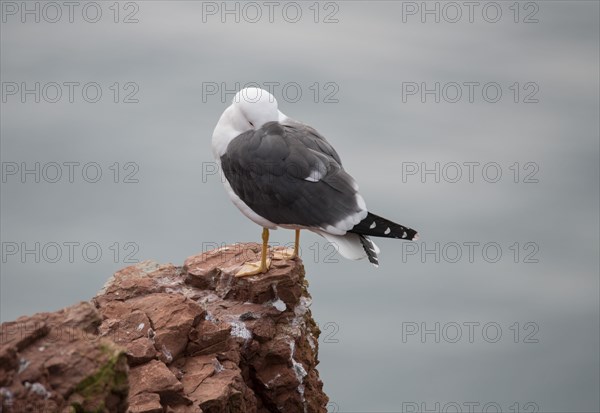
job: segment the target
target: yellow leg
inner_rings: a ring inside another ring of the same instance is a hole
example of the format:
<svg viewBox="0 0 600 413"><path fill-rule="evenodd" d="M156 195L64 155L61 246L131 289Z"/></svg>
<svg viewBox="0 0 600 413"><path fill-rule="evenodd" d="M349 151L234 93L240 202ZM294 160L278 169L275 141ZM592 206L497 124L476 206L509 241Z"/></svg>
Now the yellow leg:
<svg viewBox="0 0 600 413"><path fill-rule="evenodd" d="M295 258L298 257L299 251L300 234L300 230L298 228L295 232L295 244L294 248L293 257L291 258Z"/></svg>
<svg viewBox="0 0 600 413"><path fill-rule="evenodd" d="M267 272L270 266L271 260L267 258L268 243L269 237L269 231L267 228L263 228L262 235L262 242L261 261L251 262L245 263L235 275L237 277L242 277L255 275Z"/></svg>
<svg viewBox="0 0 600 413"><path fill-rule="evenodd" d="M273 252L273 258L281 260L289 260L294 259L299 256L299 246L300 230L295 230L295 244L292 252L290 248Z"/></svg>
<svg viewBox="0 0 600 413"><path fill-rule="evenodd" d="M268 270L267 257L268 245L269 235L269 231L267 228L263 228L262 235L262 242L263 240L261 255L261 268L263 273L267 271Z"/></svg>

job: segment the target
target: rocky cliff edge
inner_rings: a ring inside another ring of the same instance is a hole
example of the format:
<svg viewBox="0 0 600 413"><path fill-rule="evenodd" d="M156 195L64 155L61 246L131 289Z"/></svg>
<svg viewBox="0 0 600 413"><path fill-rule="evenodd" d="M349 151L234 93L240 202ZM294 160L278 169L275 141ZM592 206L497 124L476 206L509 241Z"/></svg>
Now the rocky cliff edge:
<svg viewBox="0 0 600 413"><path fill-rule="evenodd" d="M129 412L133 413L190 412L216 413L221 412L326 412L327 399L317 370L319 329L312 318L309 307L311 302L301 260L274 260L267 274L238 279L233 275L244 261L259 259L259 244L235 244L190 257L181 267L147 261L117 271L91 302L83 302L53 313L41 313L2 324L0 334L0 412Z"/></svg>

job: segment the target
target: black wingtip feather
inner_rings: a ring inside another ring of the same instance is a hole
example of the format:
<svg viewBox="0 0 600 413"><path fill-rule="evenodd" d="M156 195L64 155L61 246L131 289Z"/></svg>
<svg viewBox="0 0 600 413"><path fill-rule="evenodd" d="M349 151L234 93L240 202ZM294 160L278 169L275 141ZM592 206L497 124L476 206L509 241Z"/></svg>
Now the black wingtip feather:
<svg viewBox="0 0 600 413"><path fill-rule="evenodd" d="M367 217L349 231L355 233L363 235L409 240L418 240L418 234L416 230L400 225L371 213L368 213Z"/></svg>
<svg viewBox="0 0 600 413"><path fill-rule="evenodd" d="M378 259L373 242L366 236L362 235L359 235L359 238L362 245L367 255L368 260L376 267L380 266L379 265Z"/></svg>

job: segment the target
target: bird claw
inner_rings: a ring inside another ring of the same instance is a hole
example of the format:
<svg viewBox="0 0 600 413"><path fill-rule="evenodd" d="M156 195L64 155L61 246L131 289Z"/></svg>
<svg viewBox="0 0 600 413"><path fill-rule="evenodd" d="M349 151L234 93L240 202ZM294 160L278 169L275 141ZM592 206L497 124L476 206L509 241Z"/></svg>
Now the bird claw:
<svg viewBox="0 0 600 413"><path fill-rule="evenodd" d="M264 265L263 267L261 261L251 262L244 263L242 267L238 271L235 275L235 277L244 277L256 275L261 274L267 272L271 264L271 259L267 258L265 267Z"/></svg>

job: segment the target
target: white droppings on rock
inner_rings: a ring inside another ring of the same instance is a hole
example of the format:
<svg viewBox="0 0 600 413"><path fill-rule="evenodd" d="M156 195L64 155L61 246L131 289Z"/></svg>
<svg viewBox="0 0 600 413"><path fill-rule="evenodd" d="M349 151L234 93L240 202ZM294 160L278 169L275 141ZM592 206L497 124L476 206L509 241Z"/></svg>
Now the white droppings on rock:
<svg viewBox="0 0 600 413"><path fill-rule="evenodd" d="M301 296L298 305L294 308L294 312L297 318L298 317L303 317L308 311L312 303L312 301L309 297Z"/></svg>
<svg viewBox="0 0 600 413"><path fill-rule="evenodd" d="M232 274L227 273L229 272L223 272L217 281L216 279L215 281L214 276L212 282L215 287L215 292L221 297L225 297L230 292L233 287L236 277Z"/></svg>
<svg viewBox="0 0 600 413"><path fill-rule="evenodd" d="M295 374L300 383L302 383L303 379L307 374L307 373L301 363L296 362L292 357L293 366Z"/></svg>
<svg viewBox="0 0 600 413"><path fill-rule="evenodd" d="M281 377L281 375L280 373L276 373L278 374L272 379L265 384L265 387L268 389L270 389L273 385L277 379Z"/></svg>
<svg viewBox="0 0 600 413"><path fill-rule="evenodd" d="M223 371L224 370L224 366L220 363L218 359L215 358L214 361L215 374L216 372L217 374Z"/></svg>
<svg viewBox="0 0 600 413"><path fill-rule="evenodd" d="M276 298L278 299L274 301L270 304L274 307L279 311L282 312L286 310L287 309L287 305L279 298Z"/></svg>
<svg viewBox="0 0 600 413"><path fill-rule="evenodd" d="M47 391L44 386L40 383L37 382L33 383L25 382L25 388L30 392L38 395L47 399L51 396L51 392Z"/></svg>
<svg viewBox="0 0 600 413"><path fill-rule="evenodd" d="M244 340L248 340L252 337L252 333L246 328L245 323L239 320L235 320L235 321L228 322L232 328L231 329L231 335L235 337L243 338Z"/></svg>
<svg viewBox="0 0 600 413"><path fill-rule="evenodd" d="M156 283L160 286L169 287L175 287L179 285L179 282L170 277L156 277L155 279ZM165 292L169 292L169 288L166 288Z"/></svg>
<svg viewBox="0 0 600 413"><path fill-rule="evenodd" d="M190 298L194 297L195 293L195 292L192 288L185 286L176 286L174 287L166 287L165 289L165 293L172 294L180 294L186 297Z"/></svg>
<svg viewBox="0 0 600 413"><path fill-rule="evenodd" d="M223 300L219 296L214 293L209 292L204 294L199 298L195 301L199 304L206 310L207 305L213 303L213 302L217 302Z"/></svg>
<svg viewBox="0 0 600 413"><path fill-rule="evenodd" d="M9 389L5 387L1 387L0 390L0 395L3 401L3 404L7 407L12 406L13 402L14 395L13 394ZM0 404L0 412L2 412L2 404Z"/></svg>
<svg viewBox="0 0 600 413"><path fill-rule="evenodd" d="M172 362L173 360L172 353L168 350L164 344L163 343L161 350L162 354L164 355L167 362L167 364Z"/></svg>
<svg viewBox="0 0 600 413"><path fill-rule="evenodd" d="M205 320L216 324L217 320L212 314L207 311L205 316Z"/></svg>
<svg viewBox="0 0 600 413"><path fill-rule="evenodd" d="M279 297L277 289L277 284L273 283L271 286L274 294L274 298L272 300L265 303L266 306L271 306L275 307L278 311L282 312L286 310L287 306Z"/></svg>
<svg viewBox="0 0 600 413"><path fill-rule="evenodd" d="M298 305L294 308L294 312L295 316L292 321L292 326L295 328L305 327L305 316L309 310L310 305L312 304L312 299L302 296L299 301Z"/></svg>
<svg viewBox="0 0 600 413"><path fill-rule="evenodd" d="M294 359L295 341L291 339L290 343L291 359L293 370L297 379L299 383L297 390L301 397L304 407L304 411L307 412L307 406L305 398L304 393L305 388L303 382L305 376L306 378L307 373L302 364L298 362Z"/></svg>
<svg viewBox="0 0 600 413"><path fill-rule="evenodd" d="M307 336L309 344L309 345L313 351L314 353L316 349L315 341L313 336L312 333L308 333Z"/></svg>
<svg viewBox="0 0 600 413"><path fill-rule="evenodd" d="M23 358L22 357L19 361L19 363L18 374L22 373L29 365L30 363L29 361Z"/></svg>

